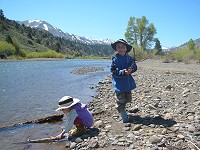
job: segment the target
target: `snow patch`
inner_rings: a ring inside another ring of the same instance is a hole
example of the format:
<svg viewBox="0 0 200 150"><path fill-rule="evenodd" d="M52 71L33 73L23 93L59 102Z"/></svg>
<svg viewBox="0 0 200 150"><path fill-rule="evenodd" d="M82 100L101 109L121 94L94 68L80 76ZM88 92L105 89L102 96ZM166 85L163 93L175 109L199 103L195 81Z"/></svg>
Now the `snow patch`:
<svg viewBox="0 0 200 150"><path fill-rule="evenodd" d="M48 26L45 24L43 24L45 30L48 31Z"/></svg>
<svg viewBox="0 0 200 150"><path fill-rule="evenodd" d="M39 26L37 25L33 26L29 26L32 28L37 28Z"/></svg>
<svg viewBox="0 0 200 150"><path fill-rule="evenodd" d="M41 20L36 19L34 20L28 20L29 23L36 22L41 23Z"/></svg>
<svg viewBox="0 0 200 150"><path fill-rule="evenodd" d="M165 50L170 49L168 47L164 46L163 45L162 49Z"/></svg>

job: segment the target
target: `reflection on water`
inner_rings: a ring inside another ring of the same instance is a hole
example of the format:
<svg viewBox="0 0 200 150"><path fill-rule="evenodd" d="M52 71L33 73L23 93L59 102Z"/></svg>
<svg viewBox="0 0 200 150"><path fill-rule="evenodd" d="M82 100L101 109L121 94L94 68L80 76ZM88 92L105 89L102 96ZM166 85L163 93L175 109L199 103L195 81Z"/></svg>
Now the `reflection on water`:
<svg viewBox="0 0 200 150"><path fill-rule="evenodd" d="M56 113L55 110L57 107L57 101L65 95L70 95L79 98L82 102L87 103L92 100L92 96L96 95L96 90L89 87L95 87L95 85L109 74L110 60L63 60L61 61L33 61L11 62L0 62L0 77L1 81L0 86L0 126L12 123L21 122L28 120L42 117ZM34 138L43 138L43 137L57 134L60 129L59 124L52 124L50 125L26 125L22 127L18 127L4 131L0 131L1 144L0 149L18 149L22 144L14 145L10 143L15 143L26 139L30 136ZM70 73L75 69L82 67L103 67L103 69L96 72L90 72L86 74L76 74Z"/></svg>

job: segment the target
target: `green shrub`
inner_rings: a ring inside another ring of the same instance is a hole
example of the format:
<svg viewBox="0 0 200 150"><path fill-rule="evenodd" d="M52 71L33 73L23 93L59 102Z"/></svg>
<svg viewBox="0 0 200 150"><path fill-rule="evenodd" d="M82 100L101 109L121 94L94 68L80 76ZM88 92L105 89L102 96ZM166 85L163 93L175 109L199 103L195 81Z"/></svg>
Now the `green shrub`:
<svg viewBox="0 0 200 150"><path fill-rule="evenodd" d="M18 54L21 48L20 43L18 39L14 37L13 39L12 37L12 44L15 48L16 50L16 54Z"/></svg>
<svg viewBox="0 0 200 150"><path fill-rule="evenodd" d="M30 52L32 53L28 53L26 56L26 58L39 58L37 55L39 54L35 52Z"/></svg>
<svg viewBox="0 0 200 150"><path fill-rule="evenodd" d="M177 61L178 59L178 62L183 62L188 63L189 61L190 60L194 58L194 52L190 50L187 48L183 48L181 49L180 49L174 52L174 56Z"/></svg>
<svg viewBox="0 0 200 150"><path fill-rule="evenodd" d="M26 54L26 58L65 58L65 55L61 54L62 53L58 53L52 50L49 50L45 52L34 52L28 53Z"/></svg>
<svg viewBox="0 0 200 150"><path fill-rule="evenodd" d="M41 52L39 53L40 57L45 58L64 58L64 55L60 53L56 53L58 52L51 50L49 50L45 52Z"/></svg>
<svg viewBox="0 0 200 150"><path fill-rule="evenodd" d="M16 51L15 47L11 44L5 41L0 41L0 53L5 53L8 57L9 55L13 55L17 52Z"/></svg>
<svg viewBox="0 0 200 150"><path fill-rule="evenodd" d="M24 58L26 57L29 52L25 50L20 50L18 54L20 56Z"/></svg>
<svg viewBox="0 0 200 150"><path fill-rule="evenodd" d="M195 50L194 54L195 52L195 57L200 63L200 47L199 47Z"/></svg>
<svg viewBox="0 0 200 150"><path fill-rule="evenodd" d="M130 56L135 57L135 59L138 61L144 59L148 57L148 52L146 51L144 51L139 48L135 48L135 49L130 51L129 54ZM134 55L135 52L135 56Z"/></svg>
<svg viewBox="0 0 200 150"><path fill-rule="evenodd" d="M174 61L175 59L174 52L170 52L168 53L164 56L162 57L162 61L166 63L169 63Z"/></svg>

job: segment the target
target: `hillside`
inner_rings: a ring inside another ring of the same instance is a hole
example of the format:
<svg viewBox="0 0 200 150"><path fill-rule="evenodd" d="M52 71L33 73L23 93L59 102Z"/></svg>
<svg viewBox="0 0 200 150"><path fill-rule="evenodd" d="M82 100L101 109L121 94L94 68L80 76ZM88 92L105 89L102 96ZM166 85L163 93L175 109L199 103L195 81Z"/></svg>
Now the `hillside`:
<svg viewBox="0 0 200 150"><path fill-rule="evenodd" d="M171 51L178 50L178 49L187 47L188 46L188 42L187 42L183 44L181 44L181 45L176 47L172 47L167 50ZM194 44L195 44L195 48L196 48L200 47L200 37L199 39L193 40Z"/></svg>
<svg viewBox="0 0 200 150"><path fill-rule="evenodd" d="M109 39L103 39L97 40L99 39L89 38L85 37L76 35L72 33L64 32L60 29L59 29L56 27L50 24L45 21L40 20L36 19L32 20L20 21L16 21L20 24L24 24L26 26L33 28L38 28L43 29L53 34L54 36L59 37L73 41L79 42L87 44L91 44L92 45L97 44L106 45L110 45L113 41Z"/></svg>
<svg viewBox="0 0 200 150"><path fill-rule="evenodd" d="M33 52L41 52L46 51L50 49L63 54L68 55L72 55L76 57L79 56L86 56L90 55L95 56L107 57L113 54L113 50L110 45L102 44L97 44L91 45L75 41L68 40L60 37L56 37L52 34L49 32L42 29L27 27L23 24L21 25L15 21L14 20L10 20L3 16L1 16L0 19L0 41L5 41L8 36L9 36L18 40L20 44L20 49L21 49Z"/></svg>

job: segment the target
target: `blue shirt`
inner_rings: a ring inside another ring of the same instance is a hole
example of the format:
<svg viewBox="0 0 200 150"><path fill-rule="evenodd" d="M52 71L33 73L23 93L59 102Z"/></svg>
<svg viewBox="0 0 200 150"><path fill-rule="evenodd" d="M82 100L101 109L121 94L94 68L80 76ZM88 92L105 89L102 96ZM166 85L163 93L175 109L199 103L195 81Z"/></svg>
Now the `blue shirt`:
<svg viewBox="0 0 200 150"><path fill-rule="evenodd" d="M132 69L132 73L136 71L137 70L137 66L135 62L134 58L133 58L129 55L127 53L123 56L116 54L116 55L112 57L111 71L112 77L112 82L114 87L114 91L117 92L129 92L135 88L136 88L136 84L131 74L127 76L126 74L125 76L125 70L129 68L130 66Z"/></svg>

